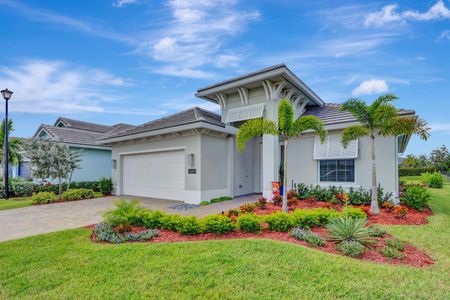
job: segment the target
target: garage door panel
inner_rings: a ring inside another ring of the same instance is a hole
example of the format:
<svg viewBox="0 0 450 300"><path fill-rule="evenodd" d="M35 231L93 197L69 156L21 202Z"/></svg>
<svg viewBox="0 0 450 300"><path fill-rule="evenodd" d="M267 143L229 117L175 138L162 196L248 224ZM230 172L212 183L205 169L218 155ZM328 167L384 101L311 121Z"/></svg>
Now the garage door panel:
<svg viewBox="0 0 450 300"><path fill-rule="evenodd" d="M123 193L129 195L164 198L171 199L175 191L185 191L185 158L184 151L170 151L168 152L162 152L141 154L127 155L123 157Z"/></svg>

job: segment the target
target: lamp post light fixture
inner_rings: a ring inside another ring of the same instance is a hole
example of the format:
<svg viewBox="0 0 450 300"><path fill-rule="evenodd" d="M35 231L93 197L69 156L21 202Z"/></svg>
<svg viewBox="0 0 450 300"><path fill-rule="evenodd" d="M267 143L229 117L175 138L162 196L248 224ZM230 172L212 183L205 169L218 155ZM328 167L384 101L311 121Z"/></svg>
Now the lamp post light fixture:
<svg viewBox="0 0 450 300"><path fill-rule="evenodd" d="M5 90L1 90L2 97L4 98L5 102L5 127L4 148L4 190L5 188L4 194L4 198L7 199L9 198L9 159L8 148L9 150L8 143L9 124L8 117L8 102L12 96L13 92L7 89L3 89Z"/></svg>

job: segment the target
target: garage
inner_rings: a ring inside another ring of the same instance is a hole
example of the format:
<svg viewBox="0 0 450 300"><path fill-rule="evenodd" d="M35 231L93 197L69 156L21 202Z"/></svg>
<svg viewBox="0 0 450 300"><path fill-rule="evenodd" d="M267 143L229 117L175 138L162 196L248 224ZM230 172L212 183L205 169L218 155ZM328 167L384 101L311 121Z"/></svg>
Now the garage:
<svg viewBox="0 0 450 300"><path fill-rule="evenodd" d="M182 197L185 190L185 157L184 150L144 153L123 155L122 159L123 169L122 167L123 193L125 195L179 200L177 198Z"/></svg>

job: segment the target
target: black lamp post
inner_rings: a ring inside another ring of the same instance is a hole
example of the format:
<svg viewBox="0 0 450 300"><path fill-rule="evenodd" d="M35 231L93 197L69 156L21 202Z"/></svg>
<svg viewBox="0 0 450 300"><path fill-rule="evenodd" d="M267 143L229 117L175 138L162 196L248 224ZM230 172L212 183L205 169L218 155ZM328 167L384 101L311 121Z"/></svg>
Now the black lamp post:
<svg viewBox="0 0 450 300"><path fill-rule="evenodd" d="M4 187L5 189L4 198L7 199L9 198L9 170L8 139L9 128L8 115L8 102L11 97L13 93L13 92L7 89L5 89L1 91L2 96L5 100L5 124L4 157Z"/></svg>

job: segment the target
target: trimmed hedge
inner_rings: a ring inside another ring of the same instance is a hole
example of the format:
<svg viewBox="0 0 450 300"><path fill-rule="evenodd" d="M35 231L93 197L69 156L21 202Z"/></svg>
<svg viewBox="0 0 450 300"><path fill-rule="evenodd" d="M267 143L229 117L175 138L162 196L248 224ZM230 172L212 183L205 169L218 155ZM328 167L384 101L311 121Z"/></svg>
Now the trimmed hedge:
<svg viewBox="0 0 450 300"><path fill-rule="evenodd" d="M94 191L95 192L100 192L100 185L99 187L100 182L98 181L80 181L76 182L71 182L70 185L70 189L90 189ZM59 191L59 187L57 183L53 184L35 184L34 187L34 192L40 192L44 191L58 193ZM67 183L65 182L62 184L63 190L67 190Z"/></svg>
<svg viewBox="0 0 450 300"><path fill-rule="evenodd" d="M84 199L92 198L96 195L94 195L94 191L91 189L71 189L69 190L64 192L59 196L60 200L65 201L81 200Z"/></svg>
<svg viewBox="0 0 450 300"><path fill-rule="evenodd" d="M399 168L399 175L400 177L405 176L421 176L422 173L426 173L427 172L431 173L436 171L436 168Z"/></svg>

